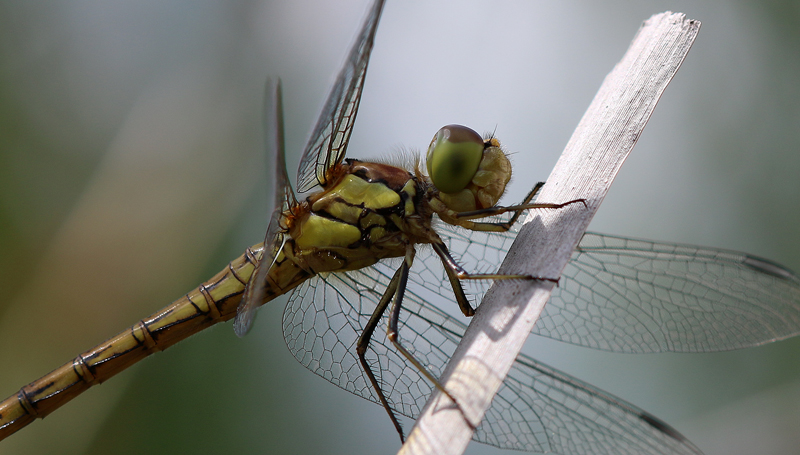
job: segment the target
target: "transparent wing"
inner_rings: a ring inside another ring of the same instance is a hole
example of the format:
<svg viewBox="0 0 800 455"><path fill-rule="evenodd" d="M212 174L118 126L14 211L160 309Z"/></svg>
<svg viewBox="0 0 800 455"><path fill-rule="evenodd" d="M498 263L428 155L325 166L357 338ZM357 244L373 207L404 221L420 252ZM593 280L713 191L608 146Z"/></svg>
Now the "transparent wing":
<svg viewBox="0 0 800 455"><path fill-rule="evenodd" d="M496 446L541 453L578 454L702 454L700 450L674 429L662 421L634 406L564 373L536 361L521 354L517 359L477 430L474 439Z"/></svg>
<svg viewBox="0 0 800 455"><path fill-rule="evenodd" d="M281 80L273 81L268 79L266 84L264 102L265 142L268 164L274 168L274 177L271 190L273 196L267 209L270 217L261 257L246 287L242 301L237 309L237 314L234 321L234 329L237 336L242 337L249 331L255 316L255 310L263 303L267 274L283 244L284 237L281 231L280 222L283 211L297 204L286 171Z"/></svg>
<svg viewBox="0 0 800 455"><path fill-rule="evenodd" d="M510 375L476 433L474 439L503 448L567 454L687 454L700 452L669 426L633 406L589 386L576 379L522 356L512 369ZM358 338L393 274L394 267L378 265L356 271L316 277L306 282L291 297L284 314L283 326L285 339L290 350L303 365L339 387L374 402L379 402L357 359L355 347ZM434 306L445 302L454 307L451 294L432 294L413 286L406 290L399 333L403 343L435 376L439 376L463 335L466 326ZM394 348L386 337L385 330L376 330L368 353L368 360L391 406L397 413L413 418L418 416L431 392L431 386ZM428 250L418 253L417 260L425 269L432 269L439 259Z"/></svg>
<svg viewBox="0 0 800 455"><path fill-rule="evenodd" d="M660 243L587 233L574 253L565 271L570 280L563 281L536 326L535 333L578 344L615 352L705 352L737 349L766 343L796 335L800 332L800 279L790 271L769 261L733 251L674 244Z"/></svg>
<svg viewBox="0 0 800 455"><path fill-rule="evenodd" d="M377 403L379 400L357 358L356 343L394 271L384 267L370 267L356 271L338 274L318 275L306 281L293 293L285 310L283 321L284 338L290 350L300 363L332 383L350 392ZM375 332L367 358L393 409L405 416L417 416L431 390L430 386L415 369L406 366L406 360L394 348L386 348L392 343L386 338L385 327L388 320L384 319L379 329ZM426 330L421 324L409 330L407 319L400 327L400 335L404 343L424 365L429 365L432 373L437 376L447 359L447 352L429 345L436 332L431 330L430 340L417 340L421 335L414 330Z"/></svg>
<svg viewBox="0 0 800 455"><path fill-rule="evenodd" d="M769 261L734 251L623 238L587 232L572 257L533 331L536 334L579 345L616 352L708 352L729 350L758 345L800 334L800 279L790 271ZM441 225L437 231L467 270L495 270L516 236L517 228L501 235L468 231ZM473 282L470 290L474 302L479 302L490 283ZM442 292L437 275L421 284L435 292Z"/></svg>
<svg viewBox="0 0 800 455"><path fill-rule="evenodd" d="M345 155L347 146L359 105L370 55L373 45L376 30L384 4L384 0L377 0L373 4L342 69L339 73L307 144L298 169L298 192L305 192L317 185L326 186L326 171L332 167L341 163Z"/></svg>

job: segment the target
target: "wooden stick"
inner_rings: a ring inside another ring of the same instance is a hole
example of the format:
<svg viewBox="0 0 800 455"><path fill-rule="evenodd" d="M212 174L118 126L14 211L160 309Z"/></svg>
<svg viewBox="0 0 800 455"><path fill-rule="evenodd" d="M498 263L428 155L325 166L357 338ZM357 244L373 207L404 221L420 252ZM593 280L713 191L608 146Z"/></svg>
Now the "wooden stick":
<svg viewBox="0 0 800 455"><path fill-rule="evenodd" d="M528 273L535 276L559 277L608 190L613 179L640 136L662 93L681 65L699 31L700 22L686 18L684 14L666 12L653 16L645 22L634 38L626 54L606 78L571 138L537 200L557 203L585 197L588 207L575 203L563 209L534 211L511 248L500 270L506 273ZM494 284L486 295L462 340L441 377L443 385L458 401L464 412L459 411L448 398L437 392L433 394L399 453L448 455L462 453L504 379L549 297L553 282L506 282Z"/></svg>

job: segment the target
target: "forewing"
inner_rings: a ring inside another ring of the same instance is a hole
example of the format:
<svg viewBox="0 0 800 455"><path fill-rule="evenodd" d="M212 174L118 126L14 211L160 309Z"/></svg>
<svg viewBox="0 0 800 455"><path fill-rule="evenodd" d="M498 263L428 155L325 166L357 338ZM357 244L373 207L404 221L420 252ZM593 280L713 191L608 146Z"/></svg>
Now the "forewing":
<svg viewBox="0 0 800 455"><path fill-rule="evenodd" d="M267 162L274 170L274 176L271 187L272 198L267 209L270 214L269 222L260 259L246 287L234 321L234 329L237 336L242 337L248 332L255 317L255 310L263 303L264 299L267 274L283 244L280 222L283 212L291 205L296 203L286 171L281 83L279 79L277 81L267 80L264 101L265 143Z"/></svg>
<svg viewBox="0 0 800 455"><path fill-rule="evenodd" d="M709 352L735 349L757 345L797 335L800 330L800 279L790 271L769 261L733 251L676 244L661 243L586 233L564 271L564 276L536 325L534 333L577 344L617 352Z"/></svg>
<svg viewBox="0 0 800 455"><path fill-rule="evenodd" d="M298 169L298 192L305 192L316 185L327 186L326 171L343 160L359 106L370 55L372 50L376 31L384 4L384 0L377 0L373 4L342 69L337 77L307 144Z"/></svg>
<svg viewBox="0 0 800 455"><path fill-rule="evenodd" d="M800 279L790 271L769 261L734 251L623 238L593 233L586 233L560 278L532 333L575 344L615 352L714 352L754 346L797 335L800 331ZM475 232L444 225L436 229L458 261L469 271L496 271L517 234L518 226L505 233ZM472 301L479 303L491 282L462 282ZM422 284L434 291L443 287L437 274Z"/></svg>

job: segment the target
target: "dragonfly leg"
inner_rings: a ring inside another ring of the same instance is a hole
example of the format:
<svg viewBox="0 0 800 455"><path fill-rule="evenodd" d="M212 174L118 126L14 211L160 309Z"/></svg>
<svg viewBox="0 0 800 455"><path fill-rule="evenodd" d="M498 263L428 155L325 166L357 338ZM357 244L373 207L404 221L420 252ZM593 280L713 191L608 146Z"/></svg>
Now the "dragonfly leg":
<svg viewBox="0 0 800 455"><path fill-rule="evenodd" d="M456 295L456 298L465 315L471 316L464 311L460 298L463 298L465 302L467 301L462 288L458 280L487 280L491 279L498 280L508 280L517 279L528 280L549 281L558 284L560 279L523 274L475 274L467 272L464 268L460 266L450 254L445 244L440 241L432 243L434 250L439 256L443 263L446 272Z"/></svg>
<svg viewBox="0 0 800 455"><path fill-rule="evenodd" d="M402 264L395 276L397 280L394 298L388 326L387 337L394 345L396 349L428 379L437 389L448 397L464 415L467 422L473 430L478 426L469 421L454 396L450 394L436 377L428 371L422 363L418 360L400 343L398 325L400 311L408 277L409 270L412 264L415 253L413 246L409 244L406 251L406 255Z"/></svg>
<svg viewBox="0 0 800 455"><path fill-rule="evenodd" d="M444 263L444 269L455 295L456 301L465 317L472 317L475 312L465 294L457 272L459 269L463 270L450 255L444 243L439 240L438 243L432 243L433 247ZM455 267L448 266L447 259L455 265Z"/></svg>
<svg viewBox="0 0 800 455"><path fill-rule="evenodd" d="M586 207L586 200L582 198L569 201L562 203L532 203L530 202L544 184L544 182L539 182L526 197L521 204L506 207L496 206L478 210L463 212L455 212L449 215L454 218L454 223L470 230L479 231L504 232L509 230L516 222L524 210L540 208L557 209L576 203L581 203ZM472 222L470 220L503 214L509 212L514 212L514 214L508 221L495 223L487 222Z"/></svg>
<svg viewBox="0 0 800 455"><path fill-rule="evenodd" d="M401 426L389 404L366 358L366 352L372 337L381 317L394 297L394 302L391 311L387 336L399 352L415 367L438 389L448 396L458 406L457 401L431 373L400 343L398 333L398 324L400 310L409 272L415 253L413 246L409 245L403 262L392 278L385 292L358 340L356 350L362 367L367 375L372 386L376 392L382 405L386 410L402 441L404 442L404 435ZM470 426L475 426L469 421Z"/></svg>
<svg viewBox="0 0 800 455"><path fill-rule="evenodd" d="M376 392L381 403L387 412L400 437L402 443L404 440L404 435L402 427L393 412L371 368L366 359L366 353L374 331L393 296L395 295L398 288L402 268L398 269L389 283L385 292L373 313L357 342L356 350L362 367L367 375L372 386Z"/></svg>

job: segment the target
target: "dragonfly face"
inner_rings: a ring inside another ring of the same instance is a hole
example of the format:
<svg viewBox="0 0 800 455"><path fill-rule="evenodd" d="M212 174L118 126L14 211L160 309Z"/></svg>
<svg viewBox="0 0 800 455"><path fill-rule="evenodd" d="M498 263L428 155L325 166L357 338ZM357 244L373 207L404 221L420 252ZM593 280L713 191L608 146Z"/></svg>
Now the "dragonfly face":
<svg viewBox="0 0 800 455"><path fill-rule="evenodd" d="M434 137L428 149L427 158L427 168L432 184L440 191L439 198L453 212L467 212L495 206L505 191L506 186L510 180L512 171L511 165L498 140L492 137L484 141L474 130L458 125L447 125L439 130Z"/></svg>

